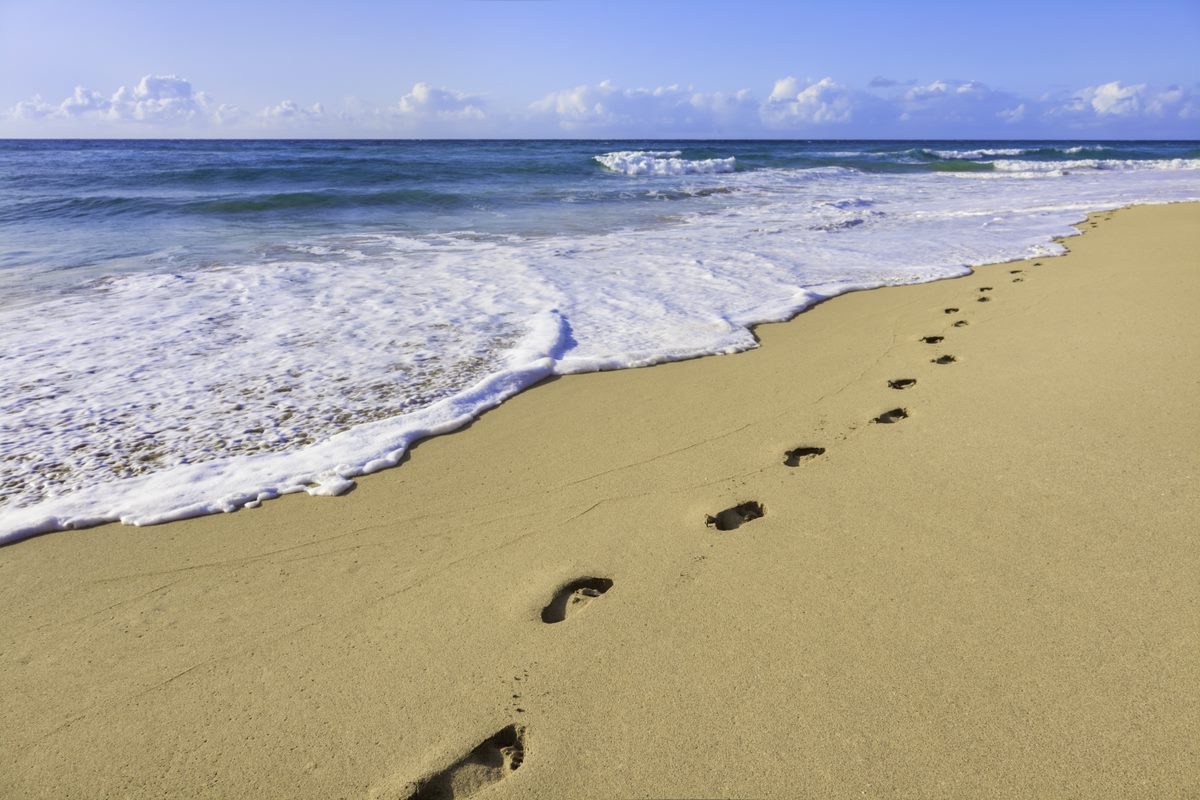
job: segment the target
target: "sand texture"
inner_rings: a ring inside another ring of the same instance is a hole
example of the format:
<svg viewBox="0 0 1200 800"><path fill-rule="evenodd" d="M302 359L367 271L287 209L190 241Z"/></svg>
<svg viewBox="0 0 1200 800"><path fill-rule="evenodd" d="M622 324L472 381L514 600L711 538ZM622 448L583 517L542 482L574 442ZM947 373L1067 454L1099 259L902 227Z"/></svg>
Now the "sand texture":
<svg viewBox="0 0 1200 800"><path fill-rule="evenodd" d="M967 278L844 295L783 324L759 327L762 348L743 354L548 381L487 414L463 432L420 443L401 467L364 479L344 498L287 497L258 509L141 529L114 525L41 537L0 550L0 681L0 796L16 798L198 797L311 798L729 798L1200 797L1200 204L1132 208L1092 217L1067 256L985 267Z"/></svg>

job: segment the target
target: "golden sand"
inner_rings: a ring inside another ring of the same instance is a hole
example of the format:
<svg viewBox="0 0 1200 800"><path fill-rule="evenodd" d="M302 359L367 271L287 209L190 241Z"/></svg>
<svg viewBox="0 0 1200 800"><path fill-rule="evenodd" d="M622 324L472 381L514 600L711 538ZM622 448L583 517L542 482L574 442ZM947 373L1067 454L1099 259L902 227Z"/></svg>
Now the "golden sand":
<svg viewBox="0 0 1200 800"><path fill-rule="evenodd" d="M484 416L464 432L421 443L401 467L365 479L344 499L290 496L253 510L140 529L113 525L40 537L0 550L0 720L0 797L477 797L481 798L1200 797L1200 204L1132 208L1091 218L1067 256L985 267L966 278L844 295L783 324L759 327L762 348L748 353L548 381Z"/></svg>

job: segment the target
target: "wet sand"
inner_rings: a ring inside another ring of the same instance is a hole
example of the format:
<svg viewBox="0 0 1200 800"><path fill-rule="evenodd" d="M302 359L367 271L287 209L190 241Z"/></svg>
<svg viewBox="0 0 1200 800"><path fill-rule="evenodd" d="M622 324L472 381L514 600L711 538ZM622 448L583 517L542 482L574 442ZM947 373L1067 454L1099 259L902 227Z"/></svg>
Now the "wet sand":
<svg viewBox="0 0 1200 800"><path fill-rule="evenodd" d="M1195 797L1200 790L1200 468L1200 204L1127 208L1091 217L1066 256L984 267L965 278L844 295L784 323L759 327L762 348L748 353L548 381L485 415L465 431L420 443L401 467L366 478L343 498L284 497L261 508L140 529L115 525L48 535L0 549L0 680L0 797L412 797L700 798L811 797Z"/></svg>

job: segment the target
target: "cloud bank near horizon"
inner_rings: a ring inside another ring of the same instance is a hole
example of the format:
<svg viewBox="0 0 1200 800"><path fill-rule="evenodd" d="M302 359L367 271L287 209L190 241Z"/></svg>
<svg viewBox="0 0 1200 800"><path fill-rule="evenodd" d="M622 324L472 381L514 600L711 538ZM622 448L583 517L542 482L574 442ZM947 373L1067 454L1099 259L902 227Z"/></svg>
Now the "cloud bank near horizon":
<svg viewBox="0 0 1200 800"><path fill-rule="evenodd" d="M970 80L899 80L878 75L864 87L849 86L829 76L817 79L782 76L761 99L749 87L733 91L705 91L677 84L652 88L622 88L608 81L552 91L523 107L498 107L483 96L419 81L390 104L378 105L349 96L334 108L320 102L304 106L289 98L255 111L218 101L177 75L147 75L131 87L122 86L109 95L81 86L56 104L36 96L0 112L0 136L197 137L309 137L332 136L429 137L702 138L707 137L784 138L1192 138L1200 135L1200 87L1154 86L1113 81L1068 92L1047 92L1037 97L1025 97Z"/></svg>

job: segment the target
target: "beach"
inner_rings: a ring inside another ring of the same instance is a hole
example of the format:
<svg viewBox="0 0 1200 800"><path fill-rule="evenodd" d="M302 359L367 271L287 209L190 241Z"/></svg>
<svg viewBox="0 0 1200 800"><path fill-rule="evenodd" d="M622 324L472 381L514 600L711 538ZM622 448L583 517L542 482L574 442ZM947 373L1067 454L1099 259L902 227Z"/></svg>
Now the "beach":
<svg viewBox="0 0 1200 800"><path fill-rule="evenodd" d="M649 367L549 378L449 435L420 441L396 468L363 477L341 498L289 495L255 508L144 527L114 525L53 533L1 548L2 797L389 797L436 796L602 798L915 797L1194 797L1200 790L1200 544L1200 422L1195 299L1200 296L1200 203L1130 207L1089 216L1066 254L981 267L966 277L842 294L783 323L757 326L758 349Z"/></svg>

